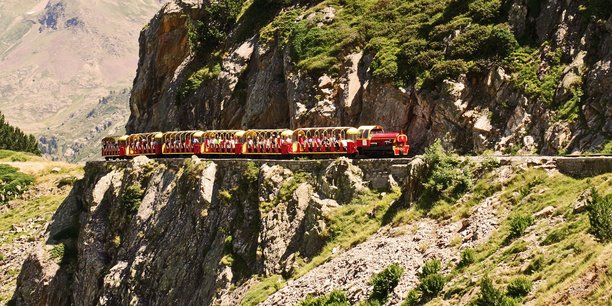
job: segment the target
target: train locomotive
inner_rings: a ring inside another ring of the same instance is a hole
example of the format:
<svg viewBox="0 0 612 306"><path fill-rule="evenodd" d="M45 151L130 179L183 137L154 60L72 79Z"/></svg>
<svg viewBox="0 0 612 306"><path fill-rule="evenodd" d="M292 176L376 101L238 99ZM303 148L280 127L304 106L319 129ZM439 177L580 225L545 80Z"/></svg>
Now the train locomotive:
<svg viewBox="0 0 612 306"><path fill-rule="evenodd" d="M403 132L385 132L382 126L377 125L355 127L331 127L301 128L293 130L285 129L220 130L203 130L142 133L119 136L113 136L105 137L102 141L102 157L108 160L115 159L127 159L142 155L150 157L183 157L191 155L196 155L202 157L284 158L301 157L333 157L337 156L358 157L388 157L407 156L409 151L408 138Z"/></svg>

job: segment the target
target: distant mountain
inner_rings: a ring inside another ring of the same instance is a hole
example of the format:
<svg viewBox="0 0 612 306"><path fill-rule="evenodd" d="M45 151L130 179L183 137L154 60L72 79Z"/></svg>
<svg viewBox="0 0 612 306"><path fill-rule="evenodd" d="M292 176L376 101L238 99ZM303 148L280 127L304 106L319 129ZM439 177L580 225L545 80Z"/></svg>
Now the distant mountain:
<svg viewBox="0 0 612 306"><path fill-rule="evenodd" d="M107 98L121 93L130 87L135 74L138 60L138 34L166 0L87 1L83 0L2 0L0 4L0 109L6 116L8 122L40 137L42 143L51 138L56 142L55 150L48 150L43 146L43 153L55 159L78 160L82 158L80 151L89 145L84 140L91 138L92 128L101 136L122 130L128 115L127 96L123 98ZM98 112L96 117L102 121L108 120L101 129L87 119L90 112L99 106L102 99L116 103L116 109L107 114Z"/></svg>

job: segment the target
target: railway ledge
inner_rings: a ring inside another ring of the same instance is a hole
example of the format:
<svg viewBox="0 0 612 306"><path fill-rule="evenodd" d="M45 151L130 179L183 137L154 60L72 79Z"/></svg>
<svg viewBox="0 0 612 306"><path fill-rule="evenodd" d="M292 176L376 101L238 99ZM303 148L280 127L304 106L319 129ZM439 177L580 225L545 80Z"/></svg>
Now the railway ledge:
<svg viewBox="0 0 612 306"><path fill-rule="evenodd" d="M480 156L465 157L475 162L481 162L487 159L495 158L503 165L512 165L530 167L555 168L565 174L580 177L597 175L605 173L612 173L612 156L582 156L578 157L562 156L492 156L488 157ZM384 158L380 159L358 159L351 161L363 171L365 181L368 182L370 188L378 190L388 190L397 184L404 182L410 172L411 162L414 158ZM270 165L278 165L293 171L303 171L313 173L319 173L330 165L336 159L292 160L262 159L241 159L226 158L222 159L201 159L207 161L214 162L222 168L240 169L245 167L247 161L251 161L260 167L265 164ZM96 161L88 162L88 166L97 167L107 165L112 165L119 168L131 166L131 161L121 160L123 161ZM178 169L184 164L185 158L158 158L154 160L168 167Z"/></svg>

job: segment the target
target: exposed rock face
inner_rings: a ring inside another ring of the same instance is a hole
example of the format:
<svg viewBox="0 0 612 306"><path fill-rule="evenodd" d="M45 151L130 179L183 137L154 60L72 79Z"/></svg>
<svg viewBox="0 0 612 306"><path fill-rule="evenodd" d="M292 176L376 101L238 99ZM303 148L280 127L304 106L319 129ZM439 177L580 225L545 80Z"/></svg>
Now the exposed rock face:
<svg viewBox="0 0 612 306"><path fill-rule="evenodd" d="M325 220L325 213L339 205L335 200L324 196L317 179L297 181L295 172L278 165L258 167L240 162L215 163L193 159L169 161L161 164L142 156L129 162L105 165L101 162L88 164L84 180L80 181L56 213L46 232L47 243L39 245L24 263L14 298L18 305L67 305L168 304L180 301L195 305L205 305L232 299L225 296L231 286L256 274L269 275L276 274L291 275L298 257L307 258L316 255L324 244L328 229ZM313 174L312 178L326 177L328 188L338 181L351 191L365 188L362 171L347 160L341 159ZM54 259L51 249L63 244L63 256Z"/></svg>
<svg viewBox="0 0 612 306"><path fill-rule="evenodd" d="M236 33L245 31L239 22L222 48L221 73L214 79L204 80L193 96L179 103L175 96L180 86L199 64L198 59L192 56L187 39L186 14L195 18L203 10L199 6L179 1L164 7L141 34L141 59L130 102L132 113L127 128L128 132L198 128L246 128L356 125L378 123L390 129L405 130L413 149L418 152L437 138L446 137L448 143L462 152L479 152L490 150L507 153L519 149L525 152L537 151L546 154L564 151L585 150L601 146L612 130L609 88L611 84L612 36L609 29L610 19L605 26L589 20L578 8L580 1L544 1L538 16L534 15L521 0L512 3L509 24L517 36L535 27L538 42L550 41L553 46L562 50L564 62L569 62L557 87L554 104L559 105L571 98L571 88L582 81L584 96L580 120L560 125L556 123L554 109L539 100L526 96L512 84L510 75L499 67L493 67L486 73L464 76L455 81L446 81L432 89L420 89L415 86L400 88L391 83L370 76L370 64L374 55L362 52L347 56L338 75L324 74L318 78L298 69L289 47L278 39L262 42L257 35L245 38ZM323 8L316 16L323 23L335 19L335 11Z"/></svg>

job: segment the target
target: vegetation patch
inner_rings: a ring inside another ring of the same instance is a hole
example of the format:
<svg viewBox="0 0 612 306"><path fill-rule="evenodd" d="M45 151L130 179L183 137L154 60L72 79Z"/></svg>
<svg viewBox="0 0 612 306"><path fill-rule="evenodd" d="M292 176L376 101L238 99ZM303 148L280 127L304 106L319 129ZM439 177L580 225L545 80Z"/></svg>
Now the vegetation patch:
<svg viewBox="0 0 612 306"><path fill-rule="evenodd" d="M404 271L404 270L400 265L396 264L392 264L387 267L382 271L376 274L371 278L370 283L373 287L368 299L372 303L377 303L381 305L385 304L387 301L390 293L392 293L395 288L399 283L401 277Z"/></svg>
<svg viewBox="0 0 612 306"><path fill-rule="evenodd" d="M519 214L512 217L511 217L509 225L510 225L510 229L509 238L514 238L521 237L524 233L527 228L533 223L533 218L529 215L521 214Z"/></svg>
<svg viewBox="0 0 612 306"><path fill-rule="evenodd" d="M34 176L22 173L16 168L9 165L4 164L0 164L0 204L8 202L8 201L17 197L24 193L27 189L35 180Z"/></svg>
<svg viewBox="0 0 612 306"><path fill-rule="evenodd" d="M327 294L322 296L316 297L309 295L303 300L299 302L298 306L321 306L325 305L342 306L348 306L352 305L349 302L345 292L340 290L334 290Z"/></svg>
<svg viewBox="0 0 612 306"><path fill-rule="evenodd" d="M519 303L510 297L506 296L506 294L494 286L492 281L488 277L484 277L480 283L480 292L478 296L474 302L475 305L482 306L498 305L503 306L508 306L519 305Z"/></svg>
<svg viewBox="0 0 612 306"><path fill-rule="evenodd" d="M64 244L62 243L61 243L53 246L51 250L49 252L50 258L58 262L60 262L64 256L65 248Z"/></svg>
<svg viewBox="0 0 612 306"><path fill-rule="evenodd" d="M514 298L518 298L527 296L532 289L532 282L527 277L523 276L518 276L510 281L507 287L507 295Z"/></svg>
<svg viewBox="0 0 612 306"><path fill-rule="evenodd" d="M135 214L139 208L144 195L144 191L138 182L127 187L122 194L121 201L120 203L122 208L130 215Z"/></svg>
<svg viewBox="0 0 612 306"><path fill-rule="evenodd" d="M512 81L514 85L524 91L526 95L536 99L539 99L548 105L552 105L557 85L561 78L563 70L566 66L561 64L561 50L540 52L539 50L527 47L523 47L518 49L507 58L506 66L514 75ZM546 51L550 49L546 43L542 48Z"/></svg>
<svg viewBox="0 0 612 306"><path fill-rule="evenodd" d="M176 94L176 101L179 103L188 97L192 95L201 87L203 82L213 80L220 74L221 70L221 62L215 62L210 65L202 68L198 70L193 73L185 80Z"/></svg>
<svg viewBox="0 0 612 306"><path fill-rule="evenodd" d="M242 306L257 305L265 300L269 296L275 292L279 290L284 286L285 282L280 275L273 275L264 279L249 289L242 300L240 304Z"/></svg>
<svg viewBox="0 0 612 306"><path fill-rule="evenodd" d="M446 283L446 278L442 275L440 273L442 267L441 262L437 259L433 259L426 262L418 276L420 282L415 289L413 289L409 292L403 305L414 305L427 302L437 296L443 289Z"/></svg>
<svg viewBox="0 0 612 306"><path fill-rule="evenodd" d="M599 240L604 243L612 242L612 193L602 196L598 193L596 189L592 189L592 193L591 200L589 201L587 206L590 224L590 232Z"/></svg>
<svg viewBox="0 0 612 306"><path fill-rule="evenodd" d="M460 261L458 265L460 267L465 267L470 265L476 261L476 253L473 249L469 248L468 248L461 250L460 257Z"/></svg>
<svg viewBox="0 0 612 306"><path fill-rule="evenodd" d="M38 142L34 136L35 135L29 135L25 133L20 129L9 125L6 121L4 115L0 112L0 150L7 150L34 153L36 155L40 155L40 152L38 148ZM11 161L26 161L27 160L24 155L11 154L15 158L20 158ZM0 152L0 159L3 159L2 155L6 154L6 152ZM23 160L20 157L23 157Z"/></svg>
<svg viewBox="0 0 612 306"><path fill-rule="evenodd" d="M469 162L461 159L457 154L447 152L443 147L440 140L436 140L431 146L427 148L423 156L428 168L423 186L424 190L420 200L422 207L430 208L442 203L452 203L462 195L469 190L472 185L472 175Z"/></svg>

